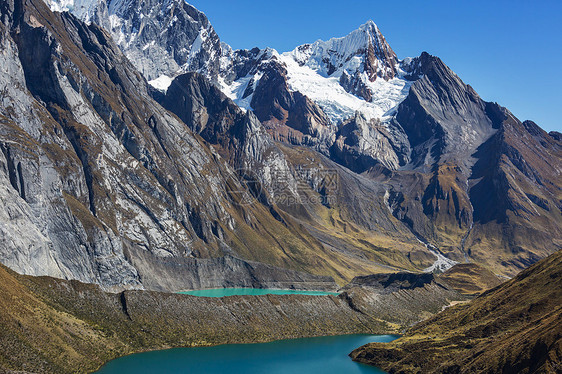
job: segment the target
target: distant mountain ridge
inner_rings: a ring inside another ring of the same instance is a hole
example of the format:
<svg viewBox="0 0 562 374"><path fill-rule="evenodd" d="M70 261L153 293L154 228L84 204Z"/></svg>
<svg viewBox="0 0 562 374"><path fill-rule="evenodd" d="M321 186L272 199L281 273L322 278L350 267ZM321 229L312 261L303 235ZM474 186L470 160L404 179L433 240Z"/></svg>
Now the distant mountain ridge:
<svg viewBox="0 0 562 374"><path fill-rule="evenodd" d="M175 76L184 72L199 72L214 82L219 83L224 92L244 109L250 109L252 92L263 74L260 63L273 59L280 60L281 65L289 69L290 73L307 75L305 67L316 73L317 77L332 78L328 81L319 80L325 86L340 89L338 100L327 100L322 97L313 97L315 93L301 85L313 83L292 76L289 83L294 91L299 91L321 104L334 124L350 118L358 110L369 118L378 118L404 98L408 88L407 81L394 78L404 74L400 67L401 63L374 22L369 21L345 37L316 42L297 47L293 51L280 54L273 49L257 50L233 50L219 38L205 15L184 1L176 0L155 1L93 0L45 0L53 11L70 11L86 22L93 22L110 31L115 41L140 72L157 88L165 90ZM365 107L364 101L373 103ZM393 84L384 84L391 79Z"/></svg>

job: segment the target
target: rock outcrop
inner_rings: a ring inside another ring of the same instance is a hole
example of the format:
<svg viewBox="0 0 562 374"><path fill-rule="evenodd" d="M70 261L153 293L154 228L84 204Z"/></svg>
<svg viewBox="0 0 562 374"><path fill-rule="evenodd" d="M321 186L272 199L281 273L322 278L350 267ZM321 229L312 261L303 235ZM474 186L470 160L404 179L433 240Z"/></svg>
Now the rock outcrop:
<svg viewBox="0 0 562 374"><path fill-rule="evenodd" d="M434 274L420 274L403 272L401 273L375 274L364 276L355 277L345 288L359 287L368 289L377 294L387 294L403 290L411 290L428 285L436 281Z"/></svg>
<svg viewBox="0 0 562 374"><path fill-rule="evenodd" d="M331 148L331 155L334 160L359 174L379 164L390 170L395 170L408 162L410 144L406 135L398 129L386 125L375 119L367 120L359 111L353 118L343 123L339 128L336 134L336 139Z"/></svg>
<svg viewBox="0 0 562 374"><path fill-rule="evenodd" d="M355 309L367 315L372 315L399 326L401 332L413 324L425 319L453 303L466 301L467 297L462 295L453 288L432 274L420 274L402 272L398 273L378 274L357 277L344 287L344 294Z"/></svg>

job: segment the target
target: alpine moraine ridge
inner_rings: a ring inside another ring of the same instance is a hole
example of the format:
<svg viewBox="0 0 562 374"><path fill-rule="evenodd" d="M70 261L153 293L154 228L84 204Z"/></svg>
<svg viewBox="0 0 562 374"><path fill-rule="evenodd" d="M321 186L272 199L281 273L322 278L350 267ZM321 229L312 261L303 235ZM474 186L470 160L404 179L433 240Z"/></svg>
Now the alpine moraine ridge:
<svg viewBox="0 0 562 374"><path fill-rule="evenodd" d="M7 282L0 287L1 316L0 367L10 371L59 372L88 372L120 355L151 349L349 333L397 333L451 304L484 292L562 248L562 133L545 131L532 121L521 121L499 104L485 101L437 57L424 52L420 56L400 59L372 20L343 37L301 45L288 52L265 49L235 50L223 43L204 14L182 0L3 0L0 4L0 244L1 277ZM338 296L256 296L206 300L172 293L185 290L227 287L344 291ZM202 323L196 316L209 316L209 323Z"/></svg>

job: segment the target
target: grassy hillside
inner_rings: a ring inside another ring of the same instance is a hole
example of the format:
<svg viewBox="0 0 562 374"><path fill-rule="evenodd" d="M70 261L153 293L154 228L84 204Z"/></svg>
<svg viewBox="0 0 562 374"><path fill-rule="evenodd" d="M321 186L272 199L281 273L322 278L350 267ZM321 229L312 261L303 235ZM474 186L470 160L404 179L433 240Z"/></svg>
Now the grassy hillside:
<svg viewBox="0 0 562 374"><path fill-rule="evenodd" d="M19 370L31 372L86 372L94 369L104 362L117 356L131 351L130 347L110 334L104 333L102 326L97 325L73 316L62 308L55 308L24 285L16 274L0 265L0 369L9 370Z"/></svg>
<svg viewBox="0 0 562 374"><path fill-rule="evenodd" d="M489 270L477 264L471 263L461 263L454 266L438 276L438 279L442 281L464 295L477 295L502 283L500 279L493 273Z"/></svg>
<svg viewBox="0 0 562 374"><path fill-rule="evenodd" d="M416 325L402 338L387 344L373 343L359 348L351 353L353 360L378 366L391 373L560 373L562 369L562 252L557 252L521 273L513 279L496 288L486 292L469 303L452 307L432 318Z"/></svg>

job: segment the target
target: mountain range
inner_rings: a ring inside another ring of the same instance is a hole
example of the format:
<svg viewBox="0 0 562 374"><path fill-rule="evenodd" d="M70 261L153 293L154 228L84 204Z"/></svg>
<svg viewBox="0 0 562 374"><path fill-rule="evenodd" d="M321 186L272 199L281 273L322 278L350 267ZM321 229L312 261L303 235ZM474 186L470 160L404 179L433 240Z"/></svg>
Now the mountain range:
<svg viewBox="0 0 562 374"><path fill-rule="evenodd" d="M393 343L370 344L351 352L352 359L394 372L558 372L561 366L560 291L562 232L562 133L543 131L535 122L518 120L506 107L484 100L440 59L425 52L416 57L400 59L372 20L345 36L298 46L288 53L269 49L234 50L222 41L203 12L181 0L3 0L0 5L0 372L91 372L115 357L148 350L232 343L251 343L319 335L405 333ZM337 291L339 296L273 295L206 298L177 294L181 290L241 287Z"/></svg>
<svg viewBox="0 0 562 374"><path fill-rule="evenodd" d="M445 271L457 263L476 263L502 277L510 277L562 247L562 133L547 133L532 121L521 121L499 104L484 101L437 57L424 52L419 57L399 59L372 20L343 37L303 45L283 54L271 49L234 50L222 42L205 15L182 0L8 0L1 5L0 132L0 261L21 274L50 276L99 284L104 290L143 289L177 291L182 289L244 286L313 289L335 289L359 275L401 271L420 272Z"/></svg>

